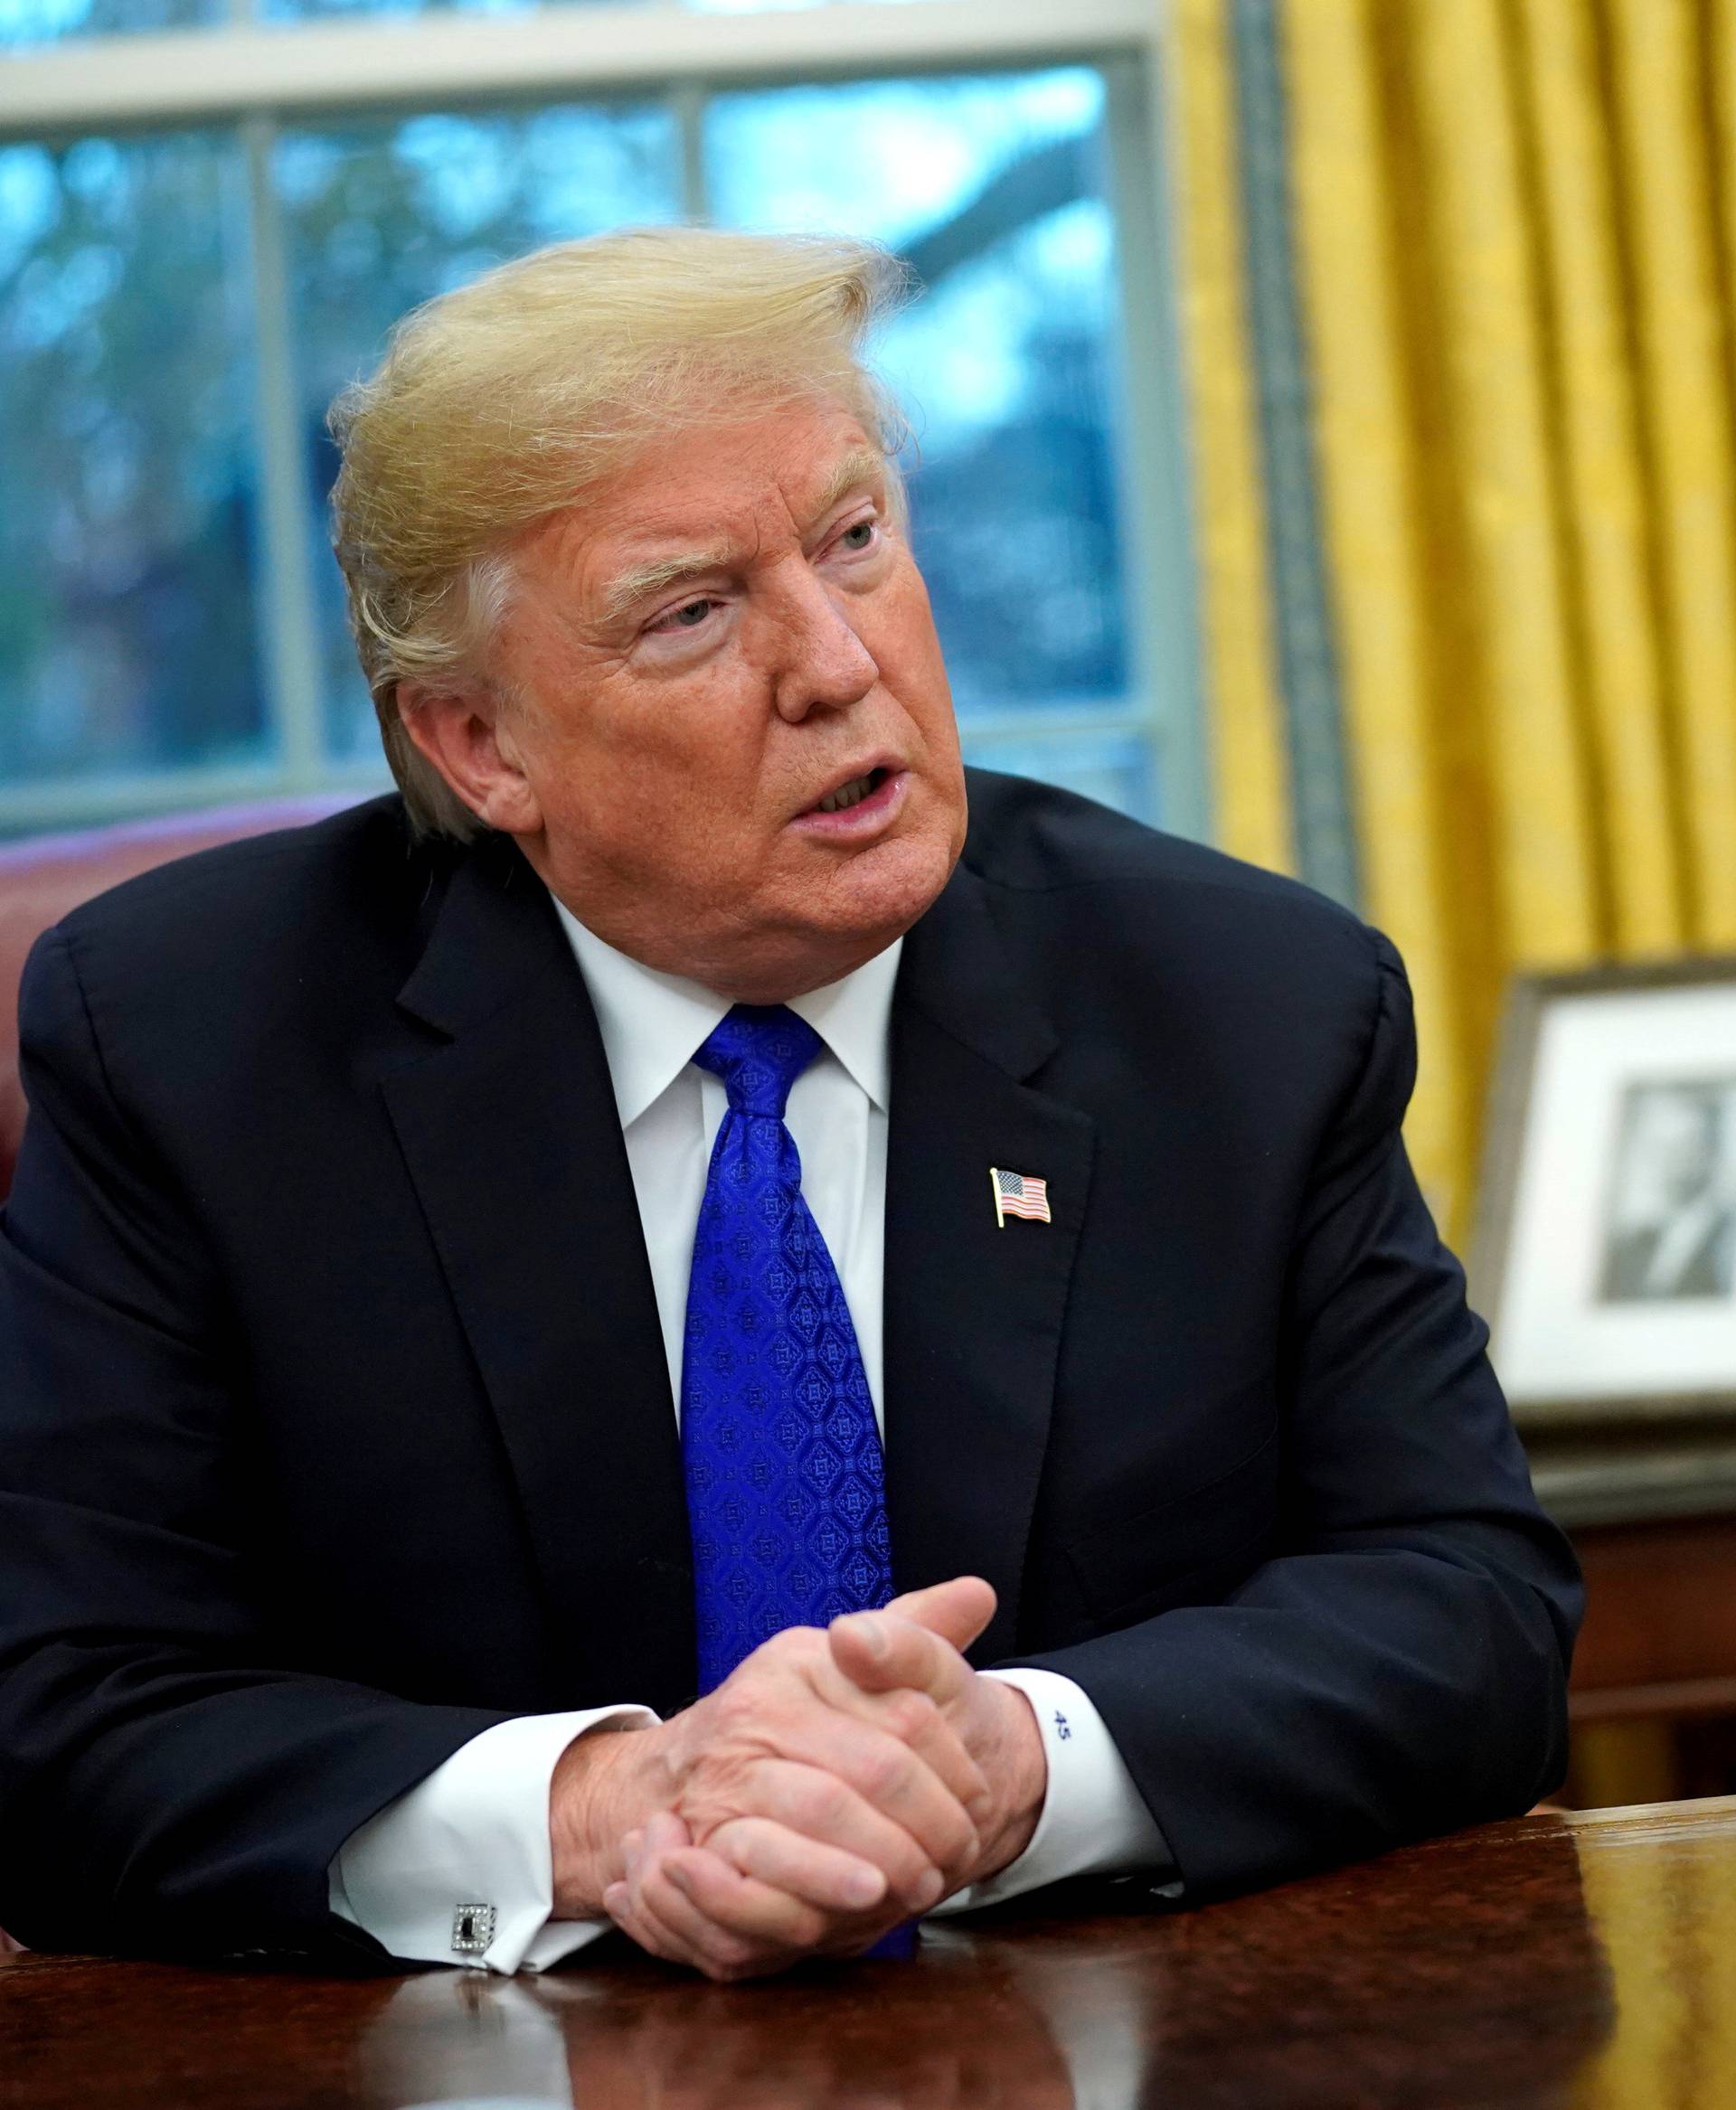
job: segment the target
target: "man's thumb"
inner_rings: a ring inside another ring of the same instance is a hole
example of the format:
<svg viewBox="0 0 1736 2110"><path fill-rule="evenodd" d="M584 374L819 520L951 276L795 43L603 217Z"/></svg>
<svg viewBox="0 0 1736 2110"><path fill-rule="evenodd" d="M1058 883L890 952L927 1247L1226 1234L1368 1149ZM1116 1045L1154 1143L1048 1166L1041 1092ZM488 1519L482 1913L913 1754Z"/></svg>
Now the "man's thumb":
<svg viewBox="0 0 1736 2110"><path fill-rule="evenodd" d="M961 1652L982 1633L994 1615L997 1600L994 1587L980 1577L964 1576L897 1597L885 1607L946 1640Z"/></svg>

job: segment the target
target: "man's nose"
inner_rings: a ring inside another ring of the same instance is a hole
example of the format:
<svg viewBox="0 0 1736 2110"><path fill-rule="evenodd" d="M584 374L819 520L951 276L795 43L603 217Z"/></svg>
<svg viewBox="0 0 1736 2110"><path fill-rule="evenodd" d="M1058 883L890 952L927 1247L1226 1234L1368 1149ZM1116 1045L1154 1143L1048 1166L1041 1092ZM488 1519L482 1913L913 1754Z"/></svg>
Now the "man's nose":
<svg viewBox="0 0 1736 2110"><path fill-rule="evenodd" d="M767 615L777 626L779 645L774 655L773 701L778 712L789 722L798 722L813 710L846 707L867 694L880 676L877 663L852 623L847 598L816 577L805 562L782 582L778 602Z"/></svg>

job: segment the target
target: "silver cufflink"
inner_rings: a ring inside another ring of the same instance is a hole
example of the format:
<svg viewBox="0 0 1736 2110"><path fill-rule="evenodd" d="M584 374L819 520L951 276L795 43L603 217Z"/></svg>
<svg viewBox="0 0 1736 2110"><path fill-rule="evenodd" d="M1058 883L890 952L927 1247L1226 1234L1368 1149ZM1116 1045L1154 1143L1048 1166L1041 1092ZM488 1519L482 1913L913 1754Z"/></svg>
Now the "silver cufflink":
<svg viewBox="0 0 1736 2110"><path fill-rule="evenodd" d="M476 1955L485 1954L493 1941L496 1921L496 1908L492 1903L472 1902L457 1905L454 1909L450 1946L455 1955Z"/></svg>

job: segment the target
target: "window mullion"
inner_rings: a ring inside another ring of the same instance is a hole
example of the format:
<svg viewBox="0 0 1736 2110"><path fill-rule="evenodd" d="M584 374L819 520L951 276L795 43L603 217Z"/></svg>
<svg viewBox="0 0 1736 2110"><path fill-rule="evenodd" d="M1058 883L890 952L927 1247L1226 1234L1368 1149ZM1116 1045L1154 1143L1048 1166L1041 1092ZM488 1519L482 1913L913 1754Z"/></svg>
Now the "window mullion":
<svg viewBox="0 0 1736 2110"><path fill-rule="evenodd" d="M1156 143L1164 137L1156 52L1105 67L1110 181L1119 282L1119 404L1123 433L1120 518L1127 586L1127 640L1134 680L1143 693L1162 788L1158 824L1184 835L1210 840L1211 811L1198 645L1191 506L1167 197Z"/></svg>
<svg viewBox="0 0 1736 2110"><path fill-rule="evenodd" d="M704 122L708 94L702 81L682 82L671 90L667 102L678 129L683 218L693 223L706 224L710 220L709 197L704 162Z"/></svg>
<svg viewBox="0 0 1736 2110"><path fill-rule="evenodd" d="M241 131L247 172L255 330L260 572L257 584L262 617L266 682L285 785L295 789L315 787L324 775L317 612L306 513L307 498L298 396L292 348L286 247L271 166L278 128L272 119L258 114L242 121Z"/></svg>
<svg viewBox="0 0 1736 2110"><path fill-rule="evenodd" d="M697 78L734 87L995 67L1088 62L1146 46L1159 24L1153 0L1071 0L1063 14L1049 0L934 0L894 9L873 0L838 0L824 7L716 13L654 2L649 5L552 5L504 14L461 9L285 23L234 21L225 27L77 39L3 59L8 91L0 101L0 138L241 120L263 106L290 118L343 111L447 107L454 103L640 93Z"/></svg>

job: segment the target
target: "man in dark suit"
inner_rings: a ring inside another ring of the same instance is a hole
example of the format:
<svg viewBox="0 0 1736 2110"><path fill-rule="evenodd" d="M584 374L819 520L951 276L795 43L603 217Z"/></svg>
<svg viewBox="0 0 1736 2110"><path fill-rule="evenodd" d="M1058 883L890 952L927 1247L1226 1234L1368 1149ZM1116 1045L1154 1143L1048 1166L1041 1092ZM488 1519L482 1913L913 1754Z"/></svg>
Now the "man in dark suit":
<svg viewBox="0 0 1736 2110"><path fill-rule="evenodd" d="M545 251L437 305L344 414L339 553L402 798L163 870L75 913L38 948L21 1003L30 1117L0 1249L0 1920L40 1945L368 1953L540 1967L608 1926L722 1978L864 1946L945 1896L956 1908L1067 1876L1132 1875L1164 1895L1204 1898L1525 1806L1560 1777L1577 1576L1531 1489L1456 1266L1439 1245L1398 1139L1415 1058L1403 974L1385 941L1308 892L1031 784L961 772L943 670L873 392L853 362L880 268L865 252L671 231Z"/></svg>
<svg viewBox="0 0 1736 2110"><path fill-rule="evenodd" d="M1724 1135L1724 1096L1722 1088L1690 1081L1679 1084L1656 1083L1631 1088L1623 1155L1624 1189L1618 1201L1627 1204L1636 1190L1644 1199L1632 1222L1618 1219L1607 1241L1599 1295L1606 1303L1728 1296L1732 1284L1732 1258L1736 1256L1736 1216L1730 1204Z"/></svg>

